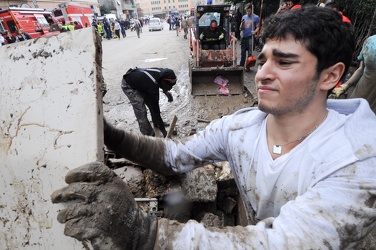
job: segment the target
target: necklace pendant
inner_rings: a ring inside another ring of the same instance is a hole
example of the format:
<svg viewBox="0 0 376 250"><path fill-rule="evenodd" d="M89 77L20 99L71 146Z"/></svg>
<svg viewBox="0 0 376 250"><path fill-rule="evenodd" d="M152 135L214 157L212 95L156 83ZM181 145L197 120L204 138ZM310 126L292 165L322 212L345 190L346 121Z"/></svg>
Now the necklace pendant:
<svg viewBox="0 0 376 250"><path fill-rule="evenodd" d="M281 155L282 151L282 146L280 145L273 145L273 150L271 151L275 154Z"/></svg>

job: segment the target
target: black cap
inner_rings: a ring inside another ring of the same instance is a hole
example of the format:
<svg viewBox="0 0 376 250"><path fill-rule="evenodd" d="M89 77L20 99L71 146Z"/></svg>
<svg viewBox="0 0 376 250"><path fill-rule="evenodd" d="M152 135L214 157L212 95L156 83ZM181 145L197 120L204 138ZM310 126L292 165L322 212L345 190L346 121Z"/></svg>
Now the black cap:
<svg viewBox="0 0 376 250"><path fill-rule="evenodd" d="M173 80L177 78L173 70L166 68L162 70L160 74L161 79L162 78L166 78L171 79Z"/></svg>

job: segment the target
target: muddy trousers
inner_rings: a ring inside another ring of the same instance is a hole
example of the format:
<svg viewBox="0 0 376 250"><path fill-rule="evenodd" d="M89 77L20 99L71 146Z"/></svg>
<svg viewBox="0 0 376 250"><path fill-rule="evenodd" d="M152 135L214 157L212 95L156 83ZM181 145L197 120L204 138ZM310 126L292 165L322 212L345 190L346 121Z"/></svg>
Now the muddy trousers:
<svg viewBox="0 0 376 250"><path fill-rule="evenodd" d="M140 131L142 134L151 136L155 136L155 133L148 119L147 115L147 111L144 98L138 90L136 90L132 89L122 78L122 84L121 86L123 91L128 98L132 106L139 125Z"/></svg>
<svg viewBox="0 0 376 250"><path fill-rule="evenodd" d="M248 37L243 37L241 40L241 55L240 66L244 66L245 64L246 58L250 56L252 55L252 36ZM246 57L246 53L248 50L248 56Z"/></svg>

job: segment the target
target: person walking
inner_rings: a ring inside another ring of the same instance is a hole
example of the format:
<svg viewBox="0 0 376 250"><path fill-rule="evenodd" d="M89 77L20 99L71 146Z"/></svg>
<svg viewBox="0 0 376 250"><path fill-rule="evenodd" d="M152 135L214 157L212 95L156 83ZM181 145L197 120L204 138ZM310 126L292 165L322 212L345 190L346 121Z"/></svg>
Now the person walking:
<svg viewBox="0 0 376 250"><path fill-rule="evenodd" d="M127 37L126 36L126 23L123 19L120 21L121 31L123 38Z"/></svg>
<svg viewBox="0 0 376 250"><path fill-rule="evenodd" d="M141 28L142 28L141 25L140 21L137 19L135 19L134 22L134 28L137 34L137 37L140 38Z"/></svg>
<svg viewBox="0 0 376 250"><path fill-rule="evenodd" d="M181 174L211 163L228 161L247 213L247 219L256 223L245 226L223 227L207 227L193 220L183 223L143 212L137 205L128 185L108 167L100 162L89 163L70 171L65 178L68 185L51 194L52 202L66 205L58 214L58 221L65 224L65 234L81 241L90 241L96 249L310 249L359 249L365 236L370 235L376 224L375 198L376 194L376 132L376 118L365 99L328 100L327 95L346 73L350 65L355 46L354 32L343 22L340 14L332 10L315 6L308 6L272 16L264 30L265 45L258 57L258 70L255 77L258 99L258 107L249 107L215 120L208 124L204 130L192 136L180 139L153 138L118 129L104 121L104 143L109 149L141 166L166 175Z"/></svg>
<svg viewBox="0 0 376 250"><path fill-rule="evenodd" d="M182 18L181 26L184 32L184 39L187 39L188 31L188 21L186 16L184 16L183 20Z"/></svg>
<svg viewBox="0 0 376 250"><path fill-rule="evenodd" d="M121 27L119 21L116 19L114 22L114 26L115 38L118 38L120 41L120 35Z"/></svg>
<svg viewBox="0 0 376 250"><path fill-rule="evenodd" d="M155 136L155 132L151 126L147 116L146 106L149 109L154 127L159 129L162 133L164 137L167 135L164 125L164 123L160 115L159 98L159 89L162 89L164 94L167 96L169 102L174 101L170 91L176 82L176 76L173 70L166 68L137 68L133 69L129 69L127 73L123 77L121 86L123 91L130 101L133 107L134 112L138 122L141 133L145 135Z"/></svg>
<svg viewBox="0 0 376 250"><path fill-rule="evenodd" d="M180 18L178 17L177 16L174 22L175 27L177 36L179 36L180 28Z"/></svg>
<svg viewBox="0 0 376 250"><path fill-rule="evenodd" d="M106 35L106 39L108 40L112 39L112 33L110 24L107 18L105 17L104 16L103 23L103 27Z"/></svg>

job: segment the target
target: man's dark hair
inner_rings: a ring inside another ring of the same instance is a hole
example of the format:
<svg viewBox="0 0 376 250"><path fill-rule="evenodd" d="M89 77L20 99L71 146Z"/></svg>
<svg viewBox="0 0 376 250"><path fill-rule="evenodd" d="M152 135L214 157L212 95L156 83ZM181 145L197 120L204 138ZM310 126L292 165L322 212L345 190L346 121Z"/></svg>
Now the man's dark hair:
<svg viewBox="0 0 376 250"><path fill-rule="evenodd" d="M342 11L341 5L337 2L333 1L328 3L325 5L325 7L334 9L338 11Z"/></svg>
<svg viewBox="0 0 376 250"><path fill-rule="evenodd" d="M289 11L272 16L268 21L263 32L262 39L264 43L268 40L273 39L286 39L290 34L297 41L303 43L307 49L316 57L318 61L316 71L318 75L325 69L339 62L343 62L345 66L345 71L341 78L344 77L351 63L355 45L354 32L349 26L343 23L341 15L336 11L329 8L323 8L310 5L302 8Z"/></svg>

